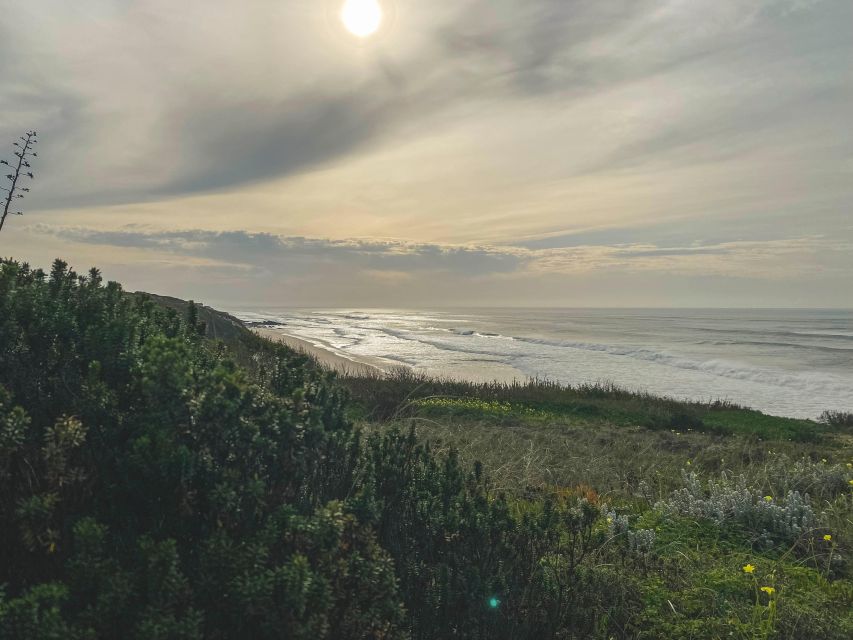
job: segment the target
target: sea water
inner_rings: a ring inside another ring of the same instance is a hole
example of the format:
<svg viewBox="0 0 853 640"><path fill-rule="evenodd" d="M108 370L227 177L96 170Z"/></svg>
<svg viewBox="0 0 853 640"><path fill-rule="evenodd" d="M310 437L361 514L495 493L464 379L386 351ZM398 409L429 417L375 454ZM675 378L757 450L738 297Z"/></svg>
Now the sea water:
<svg viewBox="0 0 853 640"><path fill-rule="evenodd" d="M825 410L853 411L853 310L694 310L582 309L488 309L440 311L329 309L244 309L234 313L243 320L278 322L281 331L348 358L387 367L403 365L435 375L478 380L545 378L573 385L606 382L630 389L687 400L726 400L776 415L814 418Z"/></svg>

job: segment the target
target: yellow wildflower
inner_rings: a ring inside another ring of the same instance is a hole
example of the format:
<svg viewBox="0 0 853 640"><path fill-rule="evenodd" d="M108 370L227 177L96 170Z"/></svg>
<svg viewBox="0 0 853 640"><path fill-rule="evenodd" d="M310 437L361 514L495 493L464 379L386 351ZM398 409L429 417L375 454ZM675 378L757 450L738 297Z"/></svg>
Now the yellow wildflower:
<svg viewBox="0 0 853 640"><path fill-rule="evenodd" d="M827 459L823 458L821 459L821 463L827 463Z"/></svg>
<svg viewBox="0 0 853 640"><path fill-rule="evenodd" d="M775 591L775 588L770 586L762 586L760 590L768 594L768 595L772 595Z"/></svg>
<svg viewBox="0 0 853 640"><path fill-rule="evenodd" d="M750 564L745 564L747 565L743 566L743 571L748 574L752 574L754 572L755 568L754 566Z"/></svg>
<svg viewBox="0 0 853 640"><path fill-rule="evenodd" d="M768 495L767 495L763 497L766 502L770 502L773 500L772 496Z"/></svg>
<svg viewBox="0 0 853 640"><path fill-rule="evenodd" d="M689 460L687 460L686 463L688 466L691 465L691 461Z"/></svg>
<svg viewBox="0 0 853 640"><path fill-rule="evenodd" d="M824 541L826 541L828 542L832 540L832 536L829 534L827 534L823 536Z"/></svg>

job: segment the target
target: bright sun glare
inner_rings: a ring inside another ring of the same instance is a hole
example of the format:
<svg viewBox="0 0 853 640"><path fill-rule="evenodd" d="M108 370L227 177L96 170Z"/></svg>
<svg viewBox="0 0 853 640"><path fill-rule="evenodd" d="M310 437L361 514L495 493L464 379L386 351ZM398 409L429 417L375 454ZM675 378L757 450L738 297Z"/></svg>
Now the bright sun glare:
<svg viewBox="0 0 853 640"><path fill-rule="evenodd" d="M341 10L340 15L342 21L347 30L354 35L361 38L365 38L375 33L379 28L381 24L383 16L382 8L377 0L346 0Z"/></svg>

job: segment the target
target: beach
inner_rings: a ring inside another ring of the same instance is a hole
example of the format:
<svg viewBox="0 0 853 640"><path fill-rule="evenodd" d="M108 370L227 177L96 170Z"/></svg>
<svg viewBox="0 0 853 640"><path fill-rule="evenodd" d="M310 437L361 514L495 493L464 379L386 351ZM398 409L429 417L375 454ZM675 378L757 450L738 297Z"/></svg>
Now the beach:
<svg viewBox="0 0 853 640"><path fill-rule="evenodd" d="M264 310L235 310L233 314L265 335L310 353L337 371L368 366L383 370L402 365L429 375L475 381L545 379L573 385L592 385L606 381L622 388L685 400L708 402L722 400L785 417L816 418L826 410L853 411L853 313L845 310L571 309L376 310L330 309Z"/></svg>
<svg viewBox="0 0 853 640"><path fill-rule="evenodd" d="M284 333L280 330L265 328L252 328L255 333L267 339L279 342L298 352L309 355L328 368L343 374L372 375L383 372L382 367L366 362L353 360L337 354L327 349L300 338Z"/></svg>

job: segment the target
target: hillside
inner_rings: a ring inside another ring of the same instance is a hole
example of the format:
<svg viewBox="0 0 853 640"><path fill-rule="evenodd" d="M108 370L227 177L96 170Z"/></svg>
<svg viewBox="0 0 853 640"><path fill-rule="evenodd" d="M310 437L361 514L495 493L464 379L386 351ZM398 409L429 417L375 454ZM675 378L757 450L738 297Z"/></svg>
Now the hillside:
<svg viewBox="0 0 853 640"><path fill-rule="evenodd" d="M172 297L143 292L137 292L131 295L144 299L149 299L158 305L168 309L172 309L182 316L187 313L190 305L194 305L198 319L205 327L205 334L208 338L222 340L226 342L232 342L245 335L246 331L241 320L229 314L215 310L210 307Z"/></svg>
<svg viewBox="0 0 853 640"><path fill-rule="evenodd" d="M49 275L7 260L0 264L0 582L0 638L415 638L419 639L650 638L848 638L853 632L850 542L853 535L853 473L849 432L808 421L780 419L725 404L688 404L600 387L572 389L535 381L524 385L477 385L419 377L404 371L388 377L337 378L303 355L257 337L230 316L175 299L126 293L93 270L83 278L58 261Z"/></svg>

